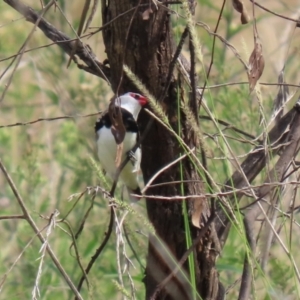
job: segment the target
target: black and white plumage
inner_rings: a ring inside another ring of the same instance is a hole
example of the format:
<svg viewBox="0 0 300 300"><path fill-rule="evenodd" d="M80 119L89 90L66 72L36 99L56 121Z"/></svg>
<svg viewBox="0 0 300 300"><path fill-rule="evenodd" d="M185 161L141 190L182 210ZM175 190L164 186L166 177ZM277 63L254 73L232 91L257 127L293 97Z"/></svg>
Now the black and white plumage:
<svg viewBox="0 0 300 300"><path fill-rule="evenodd" d="M115 99L115 106L119 106L121 111L123 123L126 130L125 136L123 142L123 148L121 162L123 162L130 153L130 152L135 145L139 137L139 129L137 123L137 118L142 107L147 104L147 99L142 95L134 93L127 93ZM95 128L97 141L98 155L101 165L109 176L114 180L117 169L116 167L117 145L116 141L111 131L112 123L108 111L96 122ZM129 194L141 194L138 182L138 171L140 170L141 156L141 149L137 148L135 152L130 154L134 156L124 167L119 176L120 181L127 187ZM133 200L137 200L132 197L130 198Z"/></svg>

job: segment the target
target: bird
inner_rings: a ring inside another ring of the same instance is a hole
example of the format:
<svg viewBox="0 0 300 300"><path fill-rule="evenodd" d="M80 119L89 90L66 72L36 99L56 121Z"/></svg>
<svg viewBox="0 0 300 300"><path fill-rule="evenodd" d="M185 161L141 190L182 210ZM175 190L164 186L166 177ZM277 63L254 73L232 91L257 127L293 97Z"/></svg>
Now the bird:
<svg viewBox="0 0 300 300"><path fill-rule="evenodd" d="M129 92L116 98L115 96L114 104L117 110L119 107L122 118L122 121L126 131L123 141L123 146L121 158L121 163L129 156L130 159L124 167L119 176L119 180L126 186L131 201L135 202L140 199L131 195L134 194L141 195L138 179L138 173L140 170L141 157L142 155L140 146L133 153L132 149L136 144L139 138L139 130L137 120L139 114L141 110L148 102L147 98L137 93ZM112 132L112 122L108 109L97 121L95 125L97 147L98 157L103 168L108 176L114 181L117 172L116 161L118 147L117 146L116 136Z"/></svg>

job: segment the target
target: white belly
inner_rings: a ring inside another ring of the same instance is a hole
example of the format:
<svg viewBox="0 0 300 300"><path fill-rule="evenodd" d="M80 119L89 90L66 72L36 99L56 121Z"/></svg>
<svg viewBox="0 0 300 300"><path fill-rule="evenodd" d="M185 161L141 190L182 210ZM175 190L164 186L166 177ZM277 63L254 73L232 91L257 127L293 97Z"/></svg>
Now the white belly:
<svg viewBox="0 0 300 300"><path fill-rule="evenodd" d="M110 177L114 179L116 172L116 163L115 163L117 151L117 146L114 138L109 128L104 127L98 131L98 141L97 139L98 155L99 159L102 166ZM134 164L130 160L123 169L121 173L119 178L125 185L131 189L135 190L138 186L137 173L140 170L141 152L140 148L138 148L135 153L136 162ZM125 138L123 142L123 150L121 162L124 161L128 153L136 143L136 133L126 133Z"/></svg>

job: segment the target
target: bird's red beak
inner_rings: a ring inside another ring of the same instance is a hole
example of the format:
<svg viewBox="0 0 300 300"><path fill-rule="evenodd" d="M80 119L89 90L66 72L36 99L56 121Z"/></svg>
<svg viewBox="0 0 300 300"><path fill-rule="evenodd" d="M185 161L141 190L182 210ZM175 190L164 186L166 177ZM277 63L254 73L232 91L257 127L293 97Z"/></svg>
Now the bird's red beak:
<svg viewBox="0 0 300 300"><path fill-rule="evenodd" d="M148 102L148 99L146 97L142 96L141 95L138 101L139 102L141 106L145 106Z"/></svg>

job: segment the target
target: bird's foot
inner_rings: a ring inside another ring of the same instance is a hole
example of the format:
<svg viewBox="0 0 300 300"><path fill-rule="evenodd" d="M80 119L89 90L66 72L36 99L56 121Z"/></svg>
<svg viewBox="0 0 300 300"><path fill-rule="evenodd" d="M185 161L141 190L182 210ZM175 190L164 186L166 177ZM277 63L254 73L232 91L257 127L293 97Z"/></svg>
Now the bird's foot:
<svg viewBox="0 0 300 300"><path fill-rule="evenodd" d="M127 152L127 155L131 162L135 163L137 160L134 152L130 150L130 151Z"/></svg>

